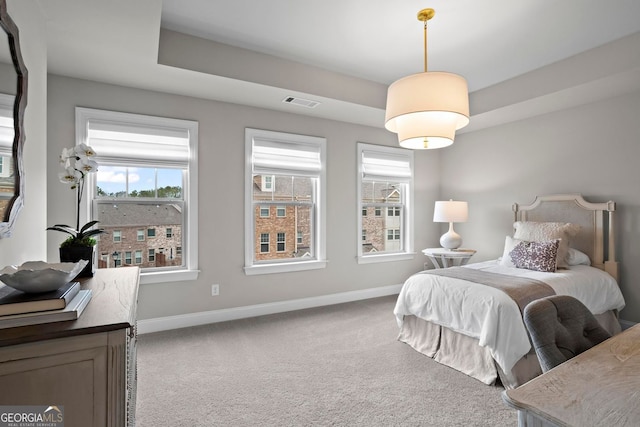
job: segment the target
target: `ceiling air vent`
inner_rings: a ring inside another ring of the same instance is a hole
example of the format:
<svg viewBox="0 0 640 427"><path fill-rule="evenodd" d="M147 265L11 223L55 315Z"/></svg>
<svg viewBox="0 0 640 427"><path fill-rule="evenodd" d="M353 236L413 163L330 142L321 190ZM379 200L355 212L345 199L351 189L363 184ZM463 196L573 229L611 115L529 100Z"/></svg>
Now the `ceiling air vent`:
<svg viewBox="0 0 640 427"><path fill-rule="evenodd" d="M288 97L283 100L284 103L287 103L292 104L308 108L314 108L321 103L319 102L305 99L301 98L292 97Z"/></svg>

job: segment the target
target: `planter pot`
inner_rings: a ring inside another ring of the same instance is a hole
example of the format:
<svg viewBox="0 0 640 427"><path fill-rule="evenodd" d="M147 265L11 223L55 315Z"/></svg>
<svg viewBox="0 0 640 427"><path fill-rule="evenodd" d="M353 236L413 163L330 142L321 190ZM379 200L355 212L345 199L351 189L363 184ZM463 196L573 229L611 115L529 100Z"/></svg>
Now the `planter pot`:
<svg viewBox="0 0 640 427"><path fill-rule="evenodd" d="M93 258L94 247L86 246L71 246L67 247L59 247L60 262L76 262L80 260L87 260L88 263L83 270L79 273L77 277L92 277L94 273Z"/></svg>

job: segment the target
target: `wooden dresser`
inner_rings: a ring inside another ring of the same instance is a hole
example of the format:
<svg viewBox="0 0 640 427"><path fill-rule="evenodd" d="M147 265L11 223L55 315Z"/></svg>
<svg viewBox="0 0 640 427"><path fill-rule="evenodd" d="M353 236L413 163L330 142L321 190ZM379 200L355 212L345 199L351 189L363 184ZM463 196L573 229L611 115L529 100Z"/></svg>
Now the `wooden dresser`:
<svg viewBox="0 0 640 427"><path fill-rule="evenodd" d="M92 299L78 320L6 329L0 329L0 405L56 405L64 407L64 426L69 427L107 426L112 427L131 426L135 425L136 379L136 314L139 279L139 269L134 266L114 269L98 269L93 278L80 280L84 289L92 289Z"/></svg>
<svg viewBox="0 0 640 427"><path fill-rule="evenodd" d="M640 332L640 325L636 325L563 363L517 388L504 391L503 398L506 404L518 410L518 425L523 427L574 426L584 427L593 426L640 426Z"/></svg>

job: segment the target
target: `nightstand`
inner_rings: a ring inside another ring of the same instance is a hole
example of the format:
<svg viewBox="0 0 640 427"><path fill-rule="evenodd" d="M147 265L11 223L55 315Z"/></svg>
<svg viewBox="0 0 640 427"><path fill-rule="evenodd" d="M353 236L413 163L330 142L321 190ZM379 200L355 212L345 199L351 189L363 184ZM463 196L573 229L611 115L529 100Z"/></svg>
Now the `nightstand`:
<svg viewBox="0 0 640 427"><path fill-rule="evenodd" d="M476 251L472 249L457 249L451 250L443 248L428 248L421 251L427 256L436 269L445 268L452 266L461 266L466 264ZM425 264L425 270L426 268L426 262Z"/></svg>

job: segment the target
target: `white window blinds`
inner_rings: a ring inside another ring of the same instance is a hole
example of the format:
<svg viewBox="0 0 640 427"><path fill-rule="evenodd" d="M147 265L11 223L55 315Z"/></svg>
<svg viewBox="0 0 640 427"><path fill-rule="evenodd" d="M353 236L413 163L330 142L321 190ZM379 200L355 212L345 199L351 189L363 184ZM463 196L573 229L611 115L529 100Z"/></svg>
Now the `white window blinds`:
<svg viewBox="0 0 640 427"><path fill-rule="evenodd" d="M362 178L371 181L379 181L410 182L412 175L412 158L410 153L404 154L398 152L402 149L393 149L395 152L390 152L389 147L381 147L377 150L363 150L361 162L362 168Z"/></svg>
<svg viewBox="0 0 640 427"><path fill-rule="evenodd" d="M298 137L299 141L286 141L264 137L267 131L261 131L261 136L252 136L252 170L254 174L274 174L308 176L317 176L322 169L322 145L314 140L319 138L311 137ZM246 132L251 133L250 128Z"/></svg>
<svg viewBox="0 0 640 427"><path fill-rule="evenodd" d="M86 141L97 153L96 159L100 164L111 165L115 164L120 165L138 166L143 165L164 168L187 168L191 154L189 142L190 138L188 125L183 127L178 122L176 127L154 124L152 119L147 124L143 118L137 123L132 123L116 120L112 121L103 119L89 118L86 122ZM167 121L172 120L179 122L181 121L173 119L163 119Z"/></svg>

